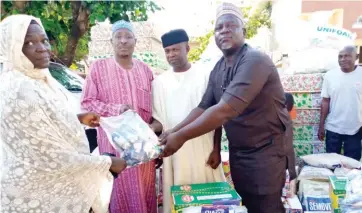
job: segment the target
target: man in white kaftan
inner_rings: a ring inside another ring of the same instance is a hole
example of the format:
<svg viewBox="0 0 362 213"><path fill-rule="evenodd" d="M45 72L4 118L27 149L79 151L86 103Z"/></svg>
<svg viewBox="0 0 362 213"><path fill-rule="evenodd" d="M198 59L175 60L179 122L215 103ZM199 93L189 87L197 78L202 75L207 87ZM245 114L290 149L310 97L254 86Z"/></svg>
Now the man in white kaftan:
<svg viewBox="0 0 362 213"><path fill-rule="evenodd" d="M185 31L181 30L174 30L162 36L162 40L167 59L172 68L159 76L153 81L153 86L152 90L153 96L153 118L161 123L163 130L170 130L182 121L192 110L198 106L207 87L209 76L211 69L206 69L200 64L190 64L187 59L187 54L189 50L188 42L188 37ZM173 185L194 184L198 183L219 182L226 181L220 163L220 144L214 144L214 132L214 131L186 143L177 153L170 157L164 159L162 178L163 182L163 208L165 213L170 212L171 200L170 187ZM215 142L219 143L222 138L218 138ZM219 161L211 167L212 162Z"/></svg>

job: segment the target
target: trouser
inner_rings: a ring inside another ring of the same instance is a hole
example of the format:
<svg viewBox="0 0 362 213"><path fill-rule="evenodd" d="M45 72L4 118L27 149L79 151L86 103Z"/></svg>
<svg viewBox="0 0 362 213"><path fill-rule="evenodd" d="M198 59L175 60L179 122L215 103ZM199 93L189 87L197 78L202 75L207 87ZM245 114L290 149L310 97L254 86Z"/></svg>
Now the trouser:
<svg viewBox="0 0 362 213"><path fill-rule="evenodd" d="M362 145L361 147L362 135L362 128L354 135L346 135L340 134L333 132L327 130L326 135L326 152L329 153L334 153L341 154L342 146L343 144L344 155L346 156L354 159L360 161L361 157L361 153Z"/></svg>
<svg viewBox="0 0 362 213"><path fill-rule="evenodd" d="M285 209L281 200L282 195L282 191L279 191L281 192L265 195L255 195L248 193L238 192L239 194L242 198L242 204L247 208L248 212L249 213L285 213Z"/></svg>

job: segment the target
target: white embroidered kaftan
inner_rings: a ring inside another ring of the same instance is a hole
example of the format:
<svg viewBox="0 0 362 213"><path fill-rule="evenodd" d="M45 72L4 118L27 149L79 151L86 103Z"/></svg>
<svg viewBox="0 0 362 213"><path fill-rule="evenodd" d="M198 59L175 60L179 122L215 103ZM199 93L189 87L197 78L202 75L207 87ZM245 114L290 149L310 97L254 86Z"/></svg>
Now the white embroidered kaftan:
<svg viewBox="0 0 362 213"><path fill-rule="evenodd" d="M207 87L210 71L201 65L194 65L186 72L177 73L170 70L162 74L153 81L153 117L162 123L164 130L171 129L183 120L192 110L198 106ZM206 164L210 154L213 149L213 140L214 132L209 133L189 141L179 150L172 156L164 159L163 170L163 208L165 213L170 212L171 197L170 188L173 185L190 184L225 181L223 171L221 166L214 170Z"/></svg>
<svg viewBox="0 0 362 213"><path fill-rule="evenodd" d="M40 20L28 15L15 15L7 18L0 23L1 34L0 55L5 60L4 67L0 75L0 80L1 144L2 153L1 160L2 169L1 186L1 213L8 213L16 212L29 213L88 213L91 207L98 213L107 212L113 178L108 171L111 165L111 158L104 156L90 156L89 149L83 126L79 122L77 116L72 110L72 106L67 102L69 93L51 77L47 69L42 70L34 69L33 65L22 52L25 36L30 23L33 19L41 25Z"/></svg>

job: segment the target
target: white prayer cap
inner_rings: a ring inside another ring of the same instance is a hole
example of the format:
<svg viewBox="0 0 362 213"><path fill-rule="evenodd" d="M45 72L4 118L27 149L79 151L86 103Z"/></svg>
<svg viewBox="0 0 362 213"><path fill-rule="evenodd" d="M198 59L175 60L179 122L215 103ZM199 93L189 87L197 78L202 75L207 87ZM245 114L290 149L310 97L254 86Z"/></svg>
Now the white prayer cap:
<svg viewBox="0 0 362 213"><path fill-rule="evenodd" d="M244 24L243 19L243 15L241 9L234 5L235 4L224 2L217 8L216 16L216 20L222 16L223 15L227 14L231 14L235 16L241 20Z"/></svg>

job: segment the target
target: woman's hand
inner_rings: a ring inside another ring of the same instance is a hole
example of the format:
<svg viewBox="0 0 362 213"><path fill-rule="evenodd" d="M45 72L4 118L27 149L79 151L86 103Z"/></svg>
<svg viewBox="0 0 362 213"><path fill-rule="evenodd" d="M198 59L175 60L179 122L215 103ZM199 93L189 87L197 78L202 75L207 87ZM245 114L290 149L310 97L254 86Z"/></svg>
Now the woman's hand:
<svg viewBox="0 0 362 213"><path fill-rule="evenodd" d="M100 116L98 114L91 112L87 112L89 113L84 113L78 114L78 119L81 123L90 127L97 127L99 126Z"/></svg>
<svg viewBox="0 0 362 213"><path fill-rule="evenodd" d="M120 158L116 157L111 157L112 163L110 169L111 172L118 174L122 172L127 166L127 165L126 161Z"/></svg>

